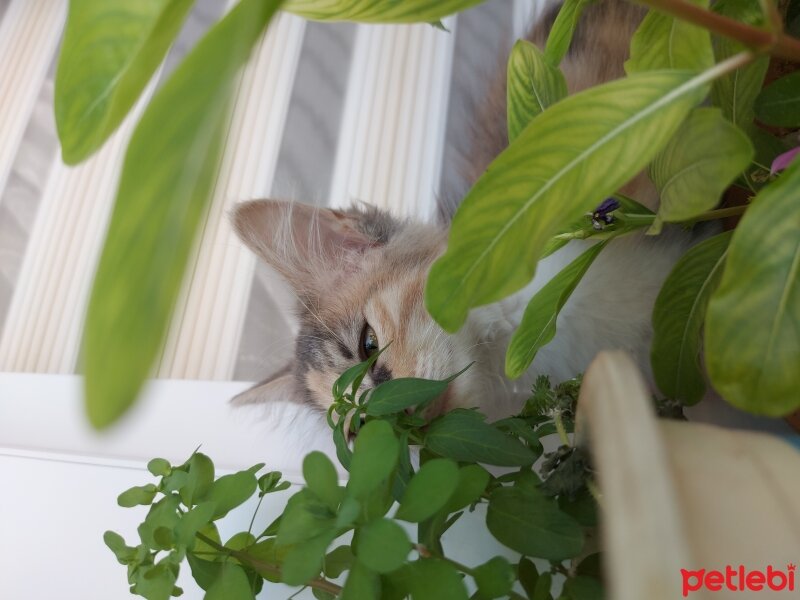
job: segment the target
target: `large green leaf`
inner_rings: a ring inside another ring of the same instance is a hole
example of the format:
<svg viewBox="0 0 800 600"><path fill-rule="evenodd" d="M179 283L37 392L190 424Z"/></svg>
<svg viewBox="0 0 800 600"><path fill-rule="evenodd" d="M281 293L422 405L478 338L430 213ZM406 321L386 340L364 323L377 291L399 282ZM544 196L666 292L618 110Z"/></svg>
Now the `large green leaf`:
<svg viewBox="0 0 800 600"><path fill-rule="evenodd" d="M579 524L564 512L560 511L554 501L546 497L534 487L497 488L491 495L486 520L489 530L498 541L523 555L557 561L577 556L580 552L583 545L583 533Z"/></svg>
<svg viewBox="0 0 800 600"><path fill-rule="evenodd" d="M722 109L724 116L746 131L750 132L754 115L754 102L760 91L769 63L769 56L763 55L748 64L726 74L716 80L712 87L711 95L712 103ZM764 23L760 0L719 0L712 5L714 11L730 18L754 25ZM728 38L716 37L713 44L716 60L719 62L747 49L742 45Z"/></svg>
<svg viewBox="0 0 800 600"><path fill-rule="evenodd" d="M425 436L425 446L434 453L463 462L477 462L500 466L523 466L533 463L537 457L532 451L517 439L507 435L491 425L484 422L483 416L474 411L459 409L450 412L432 422Z"/></svg>
<svg viewBox="0 0 800 600"><path fill-rule="evenodd" d="M481 2L481 0L319 0L288 0L283 9L309 19L334 21L339 20L346 20L362 22L395 23L433 22Z"/></svg>
<svg viewBox="0 0 800 600"><path fill-rule="evenodd" d="M244 570L238 565L231 563L222 563L219 574L214 582L209 588L205 596L205 600L252 600L254 597L249 580Z"/></svg>
<svg viewBox="0 0 800 600"><path fill-rule="evenodd" d="M231 90L237 73L280 3L276 0L242 0L204 37L153 98L133 134L124 163L118 194L90 299L84 341L86 403L90 422L97 427L109 426L133 402L158 353L180 288L193 241L208 201L217 168Z"/></svg>
<svg viewBox="0 0 800 600"><path fill-rule="evenodd" d="M651 164L650 175L660 194L660 204L652 232L659 232L662 222L672 222L688 220L716 206L725 190L750 163L754 154L754 149L747 135L738 127L722 116L720 110L715 108L699 108L694 110Z"/></svg>
<svg viewBox="0 0 800 600"><path fill-rule="evenodd" d="M709 298L716 287L722 274L727 249L731 234L725 233L704 241L688 251L676 265L664 283L656 301L652 318L654 332L651 350L651 362L658 387L668 397L679 400L687 404L693 404L700 400L705 392L705 383L699 361L701 331Z"/></svg>
<svg viewBox="0 0 800 600"><path fill-rule="evenodd" d="M800 407L800 264L800 163L795 163L776 181L763 189L743 217L732 237L723 276L718 289L712 294L707 311L705 334L705 359L713 386L731 404L754 413L778 416Z"/></svg>
<svg viewBox="0 0 800 600"><path fill-rule="evenodd" d="M517 137L520 131L525 128L532 119L547 108L567 95L567 87L565 78L559 68L552 65L546 60L543 53L533 44L525 40L518 40L512 49L508 59L507 76L507 113L508 135L510 141Z"/></svg>
<svg viewBox="0 0 800 600"><path fill-rule="evenodd" d="M714 59L710 35L706 29L652 9L645 17L631 40L630 59L624 64L627 73L659 69L683 69L700 71L713 67ZM695 5L708 6L708 0L692 0Z"/></svg>
<svg viewBox="0 0 800 600"><path fill-rule="evenodd" d="M539 349L551 341L556 334L556 322L558 314L606 243L602 242L593 245L550 280L535 294L526 307L521 323L512 336L506 355L505 370L508 377L515 378L523 374L530 365Z"/></svg>
<svg viewBox="0 0 800 600"><path fill-rule="evenodd" d="M502 299L527 284L533 276L538 258L549 239L563 224L574 221L637 174L669 139L693 106L704 97L710 77L708 73L695 77L684 71L654 71L641 73L589 89L555 104L536 118L492 164L467 195L453 220L447 251L433 264L425 292L426 305L430 313L446 331L455 331L462 325L470 308Z"/></svg>
<svg viewBox="0 0 800 600"><path fill-rule="evenodd" d="M432 516L448 503L459 482L459 466L451 459L434 459L426 462L413 477L408 484L400 501L400 505L394 518L412 522L421 522Z"/></svg>
<svg viewBox="0 0 800 600"><path fill-rule="evenodd" d="M127 0L71 0L55 81L55 115L64 161L68 164L79 163L100 147L123 120L162 60L195 0L141 0L134 2Z"/></svg>
<svg viewBox="0 0 800 600"><path fill-rule="evenodd" d="M552 26L546 43L545 54L546 59L553 65L558 65L569 50L573 35L584 9L595 0L565 0Z"/></svg>
<svg viewBox="0 0 800 600"><path fill-rule="evenodd" d="M360 528L358 534L358 544L356 550L357 559L370 569L378 573L389 573L401 567L405 561L411 549L411 544L405 531L399 524L392 520L386 519L377 519Z"/></svg>
<svg viewBox="0 0 800 600"><path fill-rule="evenodd" d="M796 71L772 83L761 91L755 102L755 113L759 120L768 125L783 127L795 127L800 126L800 72Z"/></svg>
<svg viewBox="0 0 800 600"><path fill-rule="evenodd" d="M399 443L389 424L384 421L376 420L367 423L360 431L356 439L350 469L350 476L347 487L348 494L357 499L361 499L380 486L390 475L399 461Z"/></svg>
<svg viewBox="0 0 800 600"><path fill-rule="evenodd" d="M425 558L416 561L409 566L409 584L412 600L468 600L466 588L460 575L451 564L437 558Z"/></svg>
<svg viewBox="0 0 800 600"><path fill-rule="evenodd" d="M374 416L393 414L415 406L427 404L442 394L449 384L450 380L430 380L418 378L399 378L389 380L381 384L371 392L366 409L367 414Z"/></svg>

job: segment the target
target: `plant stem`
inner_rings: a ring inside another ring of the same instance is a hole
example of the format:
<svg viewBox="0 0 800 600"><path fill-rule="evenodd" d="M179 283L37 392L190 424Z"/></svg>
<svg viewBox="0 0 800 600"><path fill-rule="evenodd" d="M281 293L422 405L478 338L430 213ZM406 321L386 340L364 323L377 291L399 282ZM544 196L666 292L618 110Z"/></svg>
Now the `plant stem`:
<svg viewBox="0 0 800 600"><path fill-rule="evenodd" d="M562 416L560 411L555 412L554 419L554 423L560 439L563 445L567 446L571 446L569 438L563 423Z"/></svg>
<svg viewBox="0 0 800 600"><path fill-rule="evenodd" d="M691 223L726 218L732 216L737 216L744 213L748 206L746 205L739 205L741 206L736 206L713 210L701 213L686 223Z"/></svg>
<svg viewBox="0 0 800 600"><path fill-rule="evenodd" d="M637 3L645 5L688 22L698 25L714 33L739 42L748 47L760 53L765 53L782 58L800 62L800 40L784 34L781 30L771 31L745 24L690 3L685 0L633 0Z"/></svg>
<svg viewBox="0 0 800 600"><path fill-rule="evenodd" d="M241 562L253 567L258 572L265 572L280 578L282 573L280 566L259 560L252 557L245 552L231 549L224 546L203 534L197 531L196 538L219 551L235 558ZM334 595L338 595L343 591L341 587L323 578L317 577L306 582L306 586L322 590Z"/></svg>
<svg viewBox="0 0 800 600"><path fill-rule="evenodd" d="M258 502L251 519L248 529L248 533L252 533L252 528L254 524L255 519L262 502L265 495L261 495Z"/></svg>

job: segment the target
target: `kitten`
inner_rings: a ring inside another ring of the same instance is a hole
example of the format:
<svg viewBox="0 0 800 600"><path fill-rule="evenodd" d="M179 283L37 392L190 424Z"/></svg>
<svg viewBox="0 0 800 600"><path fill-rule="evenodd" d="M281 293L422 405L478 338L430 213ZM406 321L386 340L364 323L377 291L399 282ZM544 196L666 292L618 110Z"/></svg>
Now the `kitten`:
<svg viewBox="0 0 800 600"><path fill-rule="evenodd" d="M392 342L373 367L363 386L370 387L396 377L446 378L474 362L427 411L430 418L456 407L478 407L492 416L510 413L528 393L533 377L544 372L557 382L582 372L597 352L606 348L623 348L636 358L645 373L649 374L650 315L657 292L672 266L692 241L691 233L671 230L656 238L632 235L613 241L598 258L559 315L557 337L539 352L527 375L514 382L504 376L504 354L529 298L588 245L574 242L539 263L535 279L525 289L499 303L473 310L462 328L453 335L445 333L424 310L423 292L430 265L446 250L447 224L461 193L443 193L440 224L401 220L366 205L343 210L320 209L302 204L272 200L249 201L238 205L233 214L234 227L242 241L291 285L297 297L300 326L292 365L237 398L240 403L293 400L325 411L331 402L331 386L340 373ZM571 93L624 75L622 64L627 57L629 40L644 11L625 2L610 0L587 8L562 66ZM477 112L471 145L466 151L462 179L450 187L465 191L507 144L504 68ZM654 187L642 173L622 190L653 208L657 202ZM527 38L542 47L557 10L554 6Z"/></svg>

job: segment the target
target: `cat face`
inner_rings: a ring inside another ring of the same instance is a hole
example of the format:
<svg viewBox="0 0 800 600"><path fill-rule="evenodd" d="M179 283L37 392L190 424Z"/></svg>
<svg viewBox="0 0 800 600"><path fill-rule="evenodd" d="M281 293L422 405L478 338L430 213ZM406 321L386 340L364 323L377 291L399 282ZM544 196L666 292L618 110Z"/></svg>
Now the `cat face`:
<svg viewBox="0 0 800 600"><path fill-rule="evenodd" d="M372 207L354 208L344 211L316 208L296 203L265 200L239 204L233 214L234 227L244 243L273 268L292 286L298 300L297 313L300 325L293 363L269 380L242 394L236 401L249 403L282 400L301 402L325 412L330 405L332 385L341 373L387 345L361 385L365 389L400 376L445 379L474 362L473 366L449 385L447 391L426 410L428 419L452 408L483 405L491 372L492 344L481 336L481 327L472 320L456 334L448 334L437 325L424 308L424 286L431 264L445 249L447 231L435 226L396 219Z"/></svg>

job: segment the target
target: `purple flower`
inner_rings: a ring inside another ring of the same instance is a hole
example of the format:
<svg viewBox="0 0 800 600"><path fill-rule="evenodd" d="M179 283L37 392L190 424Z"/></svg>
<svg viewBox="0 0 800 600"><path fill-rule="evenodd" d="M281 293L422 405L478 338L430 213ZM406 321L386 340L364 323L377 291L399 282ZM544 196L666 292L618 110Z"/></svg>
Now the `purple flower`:
<svg viewBox="0 0 800 600"><path fill-rule="evenodd" d="M800 146L781 154L775 158L771 165L770 174L774 175L774 174L787 168L793 161L800 151Z"/></svg>
<svg viewBox="0 0 800 600"><path fill-rule="evenodd" d="M606 198L601 204L597 206L591 214L592 225L595 230L602 230L607 225L613 223L614 217L610 213L621 207L619 201L613 198Z"/></svg>

